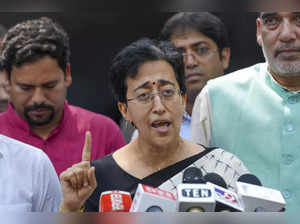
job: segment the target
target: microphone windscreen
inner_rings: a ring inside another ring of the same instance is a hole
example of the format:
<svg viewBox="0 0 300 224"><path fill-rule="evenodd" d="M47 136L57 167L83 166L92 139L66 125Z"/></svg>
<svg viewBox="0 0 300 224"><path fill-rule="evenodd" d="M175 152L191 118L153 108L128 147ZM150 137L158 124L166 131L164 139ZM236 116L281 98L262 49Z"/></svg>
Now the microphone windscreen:
<svg viewBox="0 0 300 224"><path fill-rule="evenodd" d="M251 184L259 186L263 186L260 180L255 175L251 174L247 173L249 174L244 174L239 177L237 181L240 182Z"/></svg>
<svg viewBox="0 0 300 224"><path fill-rule="evenodd" d="M202 173L200 169L196 167L190 167L186 169L185 169L183 173L183 178L182 183L189 183L193 184L205 183L203 179L201 178L203 177Z"/></svg>
<svg viewBox="0 0 300 224"><path fill-rule="evenodd" d="M216 185L224 188L227 189L227 185L224 179L219 175L215 173L208 173L203 177L204 181L212 183Z"/></svg>

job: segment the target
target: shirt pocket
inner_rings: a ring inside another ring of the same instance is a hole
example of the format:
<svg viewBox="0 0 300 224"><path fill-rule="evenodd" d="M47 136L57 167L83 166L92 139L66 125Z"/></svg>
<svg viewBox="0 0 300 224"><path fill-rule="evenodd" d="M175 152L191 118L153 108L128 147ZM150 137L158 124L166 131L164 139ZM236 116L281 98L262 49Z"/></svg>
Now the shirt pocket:
<svg viewBox="0 0 300 224"><path fill-rule="evenodd" d="M32 205L29 203L19 203L15 204L0 204L0 211L15 212L30 212L32 209Z"/></svg>

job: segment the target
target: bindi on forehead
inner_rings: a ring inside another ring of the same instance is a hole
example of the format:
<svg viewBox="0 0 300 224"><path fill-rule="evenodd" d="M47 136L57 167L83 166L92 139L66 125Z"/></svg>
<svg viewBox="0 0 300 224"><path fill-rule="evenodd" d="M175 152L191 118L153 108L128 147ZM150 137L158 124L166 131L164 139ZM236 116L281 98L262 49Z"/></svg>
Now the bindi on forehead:
<svg viewBox="0 0 300 224"><path fill-rule="evenodd" d="M175 83L172 82L172 81L161 79L153 81L147 81L140 85L138 87L133 90L136 91L140 89L146 88L150 88L157 85L159 86L166 85L171 85L175 87Z"/></svg>

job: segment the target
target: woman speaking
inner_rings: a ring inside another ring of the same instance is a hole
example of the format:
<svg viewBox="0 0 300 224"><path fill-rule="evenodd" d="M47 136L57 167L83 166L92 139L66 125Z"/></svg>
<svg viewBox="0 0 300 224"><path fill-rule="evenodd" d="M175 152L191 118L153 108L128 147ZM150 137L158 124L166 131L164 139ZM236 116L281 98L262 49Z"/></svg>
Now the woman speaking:
<svg viewBox="0 0 300 224"><path fill-rule="evenodd" d="M170 191L179 183L177 178L187 167L196 166L205 174L211 172L216 173L223 177L229 188L233 188L234 184L240 175L248 173L247 169L237 157L219 148L206 148L183 139L179 135L182 117L185 110L186 91L184 66L182 53L169 42L141 39L122 49L113 60L110 73L110 78L113 90L118 103L118 108L126 121L133 124L139 130L139 135L131 142L110 155L97 160L90 163L91 134L87 132L85 145L81 162L63 172L60 177L63 191L63 200L60 207L61 211L77 211L84 207L85 211L98 211L99 197L103 191L114 190L120 190L134 193L139 183L148 185Z"/></svg>

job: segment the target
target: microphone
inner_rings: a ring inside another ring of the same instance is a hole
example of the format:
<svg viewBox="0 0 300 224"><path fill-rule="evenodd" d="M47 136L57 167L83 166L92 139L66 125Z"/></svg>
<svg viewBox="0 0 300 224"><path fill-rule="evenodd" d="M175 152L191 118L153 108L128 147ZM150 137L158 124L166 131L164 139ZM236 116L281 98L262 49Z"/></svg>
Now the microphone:
<svg viewBox="0 0 300 224"><path fill-rule="evenodd" d="M205 182L209 182L219 186L227 189L227 185L225 181L221 176L216 173L207 173L203 178Z"/></svg>
<svg viewBox="0 0 300 224"><path fill-rule="evenodd" d="M219 175L215 173L209 173L204 176L203 179L209 183L206 183L212 186L214 190L216 203L215 212L240 212L244 210L243 205L240 200L237 194L227 189L227 185L224 179Z"/></svg>
<svg viewBox="0 0 300 224"><path fill-rule="evenodd" d="M131 197L129 192L114 190L116 191L106 191L101 193L99 205L99 212L129 212L132 202Z"/></svg>
<svg viewBox="0 0 300 224"><path fill-rule="evenodd" d="M286 203L280 191L274 189L268 188L261 186L261 183L257 177L251 174L246 174L241 176L236 184L238 193L244 205L244 211L249 212L279 212L284 210Z"/></svg>
<svg viewBox="0 0 300 224"><path fill-rule="evenodd" d="M143 184L139 184L136 191L131 208L130 207L130 212L175 212L176 210L176 199L174 195L170 192L149 186Z"/></svg>
<svg viewBox="0 0 300 224"><path fill-rule="evenodd" d="M190 183L196 184L201 183L199 184L205 183L205 182L202 177L203 176L201 170L199 168L195 167L190 167L185 170L184 170L183 174L183 178L182 183Z"/></svg>
<svg viewBox="0 0 300 224"><path fill-rule="evenodd" d="M248 173L246 174L244 174L239 177L237 181L238 182L242 182L251 184L259 186L263 186L260 180L255 175Z"/></svg>
<svg viewBox="0 0 300 224"><path fill-rule="evenodd" d="M177 211L182 212L213 212L215 209L215 205L216 203L214 198L214 194L213 187L209 185L205 184L205 182L202 177L202 173L200 169L195 167L188 167L183 173L183 183L177 186Z"/></svg>

